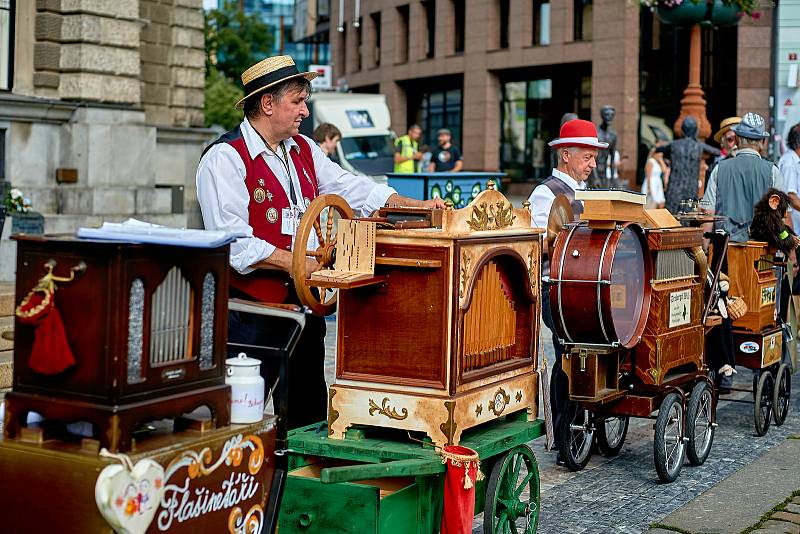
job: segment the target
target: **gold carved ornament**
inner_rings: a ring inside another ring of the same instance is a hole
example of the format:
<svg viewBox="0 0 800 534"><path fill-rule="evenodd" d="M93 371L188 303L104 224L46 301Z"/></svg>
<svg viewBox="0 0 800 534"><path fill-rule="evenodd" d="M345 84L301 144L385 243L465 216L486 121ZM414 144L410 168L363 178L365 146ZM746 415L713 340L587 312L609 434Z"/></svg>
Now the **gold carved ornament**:
<svg viewBox="0 0 800 534"><path fill-rule="evenodd" d="M369 415L374 416L375 412L395 420L405 420L408 416L408 410L405 408L401 409L402 415L398 413L395 409L388 406L389 398L385 397L382 401L382 405L378 406L372 399L369 399Z"/></svg>
<svg viewBox="0 0 800 534"><path fill-rule="evenodd" d="M467 222L468 226L476 231L482 231L502 229L511 226L515 217L511 203L499 201L493 204L487 204L485 201L473 207L470 218Z"/></svg>

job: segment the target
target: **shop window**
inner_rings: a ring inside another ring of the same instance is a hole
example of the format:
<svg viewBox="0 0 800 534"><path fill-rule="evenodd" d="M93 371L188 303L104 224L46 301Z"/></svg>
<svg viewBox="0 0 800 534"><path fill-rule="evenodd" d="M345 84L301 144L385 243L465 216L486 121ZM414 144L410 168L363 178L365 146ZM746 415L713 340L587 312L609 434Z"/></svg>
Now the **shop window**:
<svg viewBox="0 0 800 534"><path fill-rule="evenodd" d="M396 63L404 63L408 62L409 56L409 26L410 18L409 5L407 4L397 7L398 23L398 42L396 58Z"/></svg>
<svg viewBox="0 0 800 534"><path fill-rule="evenodd" d="M593 7L592 0L574 0L574 9L573 13L574 23L574 41L588 41L592 40L592 19Z"/></svg>
<svg viewBox="0 0 800 534"><path fill-rule="evenodd" d="M13 55L14 33L14 0L0 0L0 90L10 90L13 82Z"/></svg>
<svg viewBox="0 0 800 534"><path fill-rule="evenodd" d="M465 44L465 0L453 0L455 28L454 37L454 52L459 54L464 52Z"/></svg>
<svg viewBox="0 0 800 534"><path fill-rule="evenodd" d="M533 0L532 11L532 46L544 46L550 44L550 2L545 0Z"/></svg>
<svg viewBox="0 0 800 534"><path fill-rule="evenodd" d="M370 15L372 21L374 44L374 63L375 67L380 66L381 54L380 55L381 47L381 13L377 12Z"/></svg>
<svg viewBox="0 0 800 534"><path fill-rule="evenodd" d="M509 47L509 24L510 0L498 0L499 31L499 42L498 44L499 48L504 49Z"/></svg>
<svg viewBox="0 0 800 534"><path fill-rule="evenodd" d="M426 29L427 37L425 57L428 58L433 58L435 54L435 28L436 24L435 15L435 0L423 0L422 4L424 8L426 17Z"/></svg>

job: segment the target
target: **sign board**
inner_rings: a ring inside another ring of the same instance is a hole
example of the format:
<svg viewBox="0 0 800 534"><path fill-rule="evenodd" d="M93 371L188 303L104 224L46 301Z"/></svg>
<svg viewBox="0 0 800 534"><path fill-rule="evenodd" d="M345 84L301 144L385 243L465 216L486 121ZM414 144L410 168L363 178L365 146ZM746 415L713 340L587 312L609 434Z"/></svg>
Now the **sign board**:
<svg viewBox="0 0 800 534"><path fill-rule="evenodd" d="M364 128L371 128L375 126L368 110L346 110L346 114L351 127L355 129Z"/></svg>
<svg viewBox="0 0 800 534"><path fill-rule="evenodd" d="M669 302L669 328L684 325L690 323L691 299L691 289L679 291L670 293Z"/></svg>
<svg viewBox="0 0 800 534"><path fill-rule="evenodd" d="M318 77L311 81L312 89L332 89L332 67L329 65L319 65L311 64L309 67L309 71L319 73Z"/></svg>

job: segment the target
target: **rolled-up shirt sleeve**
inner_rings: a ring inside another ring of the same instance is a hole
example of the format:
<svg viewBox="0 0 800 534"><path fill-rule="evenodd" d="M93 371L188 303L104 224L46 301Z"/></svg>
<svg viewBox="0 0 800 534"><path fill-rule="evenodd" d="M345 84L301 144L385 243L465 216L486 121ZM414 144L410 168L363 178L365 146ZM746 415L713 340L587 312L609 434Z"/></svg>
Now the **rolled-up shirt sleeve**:
<svg viewBox="0 0 800 534"><path fill-rule="evenodd" d="M209 230L221 230L244 233L249 237L239 238L230 245L230 265L241 274L246 274L254 270L252 265L270 256L276 250L274 245L253 236L253 230L249 223L249 194L245 181L246 172L243 162L234 148L224 143L220 143L210 148L200 161L196 176L197 193L205 228Z"/></svg>
<svg viewBox="0 0 800 534"><path fill-rule="evenodd" d="M531 212L532 216L531 223L533 227L546 228L551 207L555 198L554 194L546 185L538 185L533 191L529 198Z"/></svg>
<svg viewBox="0 0 800 534"><path fill-rule="evenodd" d="M356 216L367 217L374 211L385 205L389 197L397 192L392 188L386 185L376 183L370 178L366 176L353 174L343 169L325 155L315 142L307 138L306 139L311 147L320 194L337 194L343 197L354 210Z"/></svg>

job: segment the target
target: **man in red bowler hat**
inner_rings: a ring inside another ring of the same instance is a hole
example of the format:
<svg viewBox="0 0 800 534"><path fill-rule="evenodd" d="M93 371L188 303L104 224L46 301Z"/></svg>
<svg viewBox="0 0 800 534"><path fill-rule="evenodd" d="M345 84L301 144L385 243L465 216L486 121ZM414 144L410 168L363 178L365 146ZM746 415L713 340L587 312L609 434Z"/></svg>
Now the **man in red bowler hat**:
<svg viewBox="0 0 800 534"><path fill-rule="evenodd" d="M563 124L558 138L550 142L549 146L557 154L557 167L552 170L552 174L533 190L529 198L533 227L546 228L550 211L557 194L564 194L570 201L575 219L583 212L583 203L575 198L575 191L586 189L586 181L595 169L598 150L607 148L609 144L599 141L596 127L592 122L580 119L573 119ZM561 359L563 348L554 330L549 297L549 258L543 262L542 269L543 280L541 296L543 320L552 333L555 361L551 369L550 396L554 434L557 442L559 422L568 398L568 381L566 375L562 370Z"/></svg>

